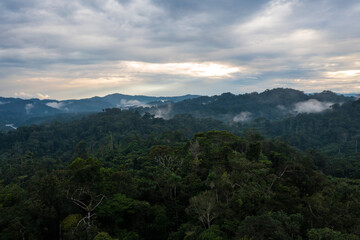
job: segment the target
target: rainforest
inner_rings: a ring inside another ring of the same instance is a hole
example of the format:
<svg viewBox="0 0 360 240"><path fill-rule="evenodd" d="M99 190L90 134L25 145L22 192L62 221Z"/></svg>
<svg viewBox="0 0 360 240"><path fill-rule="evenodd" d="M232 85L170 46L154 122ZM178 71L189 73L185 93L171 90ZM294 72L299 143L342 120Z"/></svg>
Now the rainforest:
<svg viewBox="0 0 360 240"><path fill-rule="evenodd" d="M357 143L360 138L360 101L325 92L321 95L306 97L301 92L287 89L275 89L256 95L237 96L227 94L212 97L216 105L201 104L197 111L189 108L191 101L204 102L203 97L183 100L173 106L179 112L165 119L151 114L156 107L108 108L96 113L49 120L41 124L26 125L3 131L0 136L0 239L157 239L161 240L222 239L312 239L360 239L360 155ZM328 102L342 101L320 112L291 113L288 109L279 113L279 101L283 101L284 107L291 109L290 98L297 102L304 102L316 98L323 102L326 95ZM235 121L231 114L252 110L253 120ZM266 97L265 105L244 100L245 97L257 98L259 103ZM233 121L225 121L224 115Z"/></svg>

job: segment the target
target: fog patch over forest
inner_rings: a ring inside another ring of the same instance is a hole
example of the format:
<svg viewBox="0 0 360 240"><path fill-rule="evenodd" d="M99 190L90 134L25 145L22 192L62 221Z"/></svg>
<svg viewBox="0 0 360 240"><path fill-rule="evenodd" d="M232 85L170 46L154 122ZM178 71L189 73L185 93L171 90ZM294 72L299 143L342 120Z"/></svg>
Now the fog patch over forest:
<svg viewBox="0 0 360 240"><path fill-rule="evenodd" d="M331 108L331 106L335 103L329 102L321 102L315 99L309 99L309 100L301 102L296 103L295 106L294 111L300 113L317 113L322 112L326 110Z"/></svg>
<svg viewBox="0 0 360 240"><path fill-rule="evenodd" d="M158 108L156 108L154 113L155 117L155 118L159 118L168 119L170 118L170 114L172 111L172 104L168 103L167 105L166 103L166 107Z"/></svg>
<svg viewBox="0 0 360 240"><path fill-rule="evenodd" d="M48 106L56 109L63 109L63 108L65 105L65 103L63 102L50 102L45 104Z"/></svg>
<svg viewBox="0 0 360 240"><path fill-rule="evenodd" d="M149 105L143 102L141 102L137 100L131 100L121 99L120 103L116 106L119 108L123 109L127 109L131 107L149 107Z"/></svg>
<svg viewBox="0 0 360 240"><path fill-rule="evenodd" d="M15 130L18 128L13 125L15 124L5 124L6 127L9 127Z"/></svg>
<svg viewBox="0 0 360 240"><path fill-rule="evenodd" d="M33 110L34 106L32 103L28 103L30 104L26 104L25 107L26 114L29 114L32 108Z"/></svg>
<svg viewBox="0 0 360 240"><path fill-rule="evenodd" d="M236 122L246 122L251 120L252 113L247 111L243 111L245 112L242 112L239 114L235 116L234 115L233 121Z"/></svg>

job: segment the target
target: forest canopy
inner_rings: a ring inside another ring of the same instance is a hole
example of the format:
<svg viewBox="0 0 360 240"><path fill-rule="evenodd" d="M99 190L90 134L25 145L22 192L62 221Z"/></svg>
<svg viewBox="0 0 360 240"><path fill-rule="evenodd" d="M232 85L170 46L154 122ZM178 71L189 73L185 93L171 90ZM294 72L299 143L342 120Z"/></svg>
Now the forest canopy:
<svg viewBox="0 0 360 240"><path fill-rule="evenodd" d="M0 135L0 180L0 239L205 239L359 239L360 231L360 183L355 170L348 177L340 176L328 169L335 166L332 162L335 158L320 152L304 152L291 146L286 141L265 137L255 130L244 130L242 126L228 125L216 120L195 118L189 115L179 115L170 120L156 118L150 114L141 115L137 112L108 109L103 112L65 123L55 122L38 126L24 127ZM345 158L338 157L338 161L345 163Z"/></svg>

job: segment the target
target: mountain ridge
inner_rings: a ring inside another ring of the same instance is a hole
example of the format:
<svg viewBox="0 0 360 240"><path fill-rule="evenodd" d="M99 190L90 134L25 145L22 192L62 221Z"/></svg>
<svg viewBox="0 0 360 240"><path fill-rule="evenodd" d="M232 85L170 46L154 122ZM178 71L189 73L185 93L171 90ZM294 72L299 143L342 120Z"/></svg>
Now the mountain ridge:
<svg viewBox="0 0 360 240"><path fill-rule="evenodd" d="M332 104L341 104L345 102L354 100L357 98L337 94L330 91L326 91L308 94L298 90L289 88L276 88L259 93L255 92L235 95L229 92L212 96L188 95L169 97L157 97L141 95L128 95L117 93L107 95L103 97L96 96L82 99L56 100L46 99L42 100L35 98L30 99L12 98L6 98L0 97L0 131L9 130L21 126L36 124L48 121L62 119L70 119L78 117L88 113L100 112L108 108L113 108L130 109L138 111L142 114L149 113L157 117L168 119L180 114L190 114L198 118L212 118L226 122L245 122L259 118L265 118L271 120L278 120L304 112L320 112L331 108Z"/></svg>
<svg viewBox="0 0 360 240"><path fill-rule="evenodd" d="M150 106L151 102L162 101L170 101L174 102L183 100L185 99L198 97L198 95L191 95L189 94L181 96L167 97L156 97L140 95L128 95L117 93L115 93L101 97L96 96L90 98L78 99L61 100L51 99L43 99L43 100L36 98L27 99L15 98L8 98L0 97L0 130L8 130L13 128L5 125L19 126L30 125L34 123L41 123L40 119L42 118L46 121L56 119L57 114L67 115L67 118L75 117L80 113L86 113L99 112L107 108L112 108L116 107L121 108L128 108L136 106Z"/></svg>

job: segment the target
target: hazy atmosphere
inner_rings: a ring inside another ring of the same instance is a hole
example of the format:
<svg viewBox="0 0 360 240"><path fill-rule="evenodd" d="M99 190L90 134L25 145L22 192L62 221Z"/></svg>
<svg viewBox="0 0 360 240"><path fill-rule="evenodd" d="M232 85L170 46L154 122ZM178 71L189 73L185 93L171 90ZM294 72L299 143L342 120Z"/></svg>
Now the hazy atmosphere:
<svg viewBox="0 0 360 240"><path fill-rule="evenodd" d="M231 91L235 94L263 90L278 87L288 87L310 92L321 91L325 89L343 93L360 92L360 29L356 26L360 20L360 1L323 0L313 1L307 0L239 1L233 0L209 1L121 0L74 0L70 1L34 0L1 0L0 7L0 96L30 98L28 97L63 99L88 97L118 92L126 94L165 95L199 94L210 95Z"/></svg>

